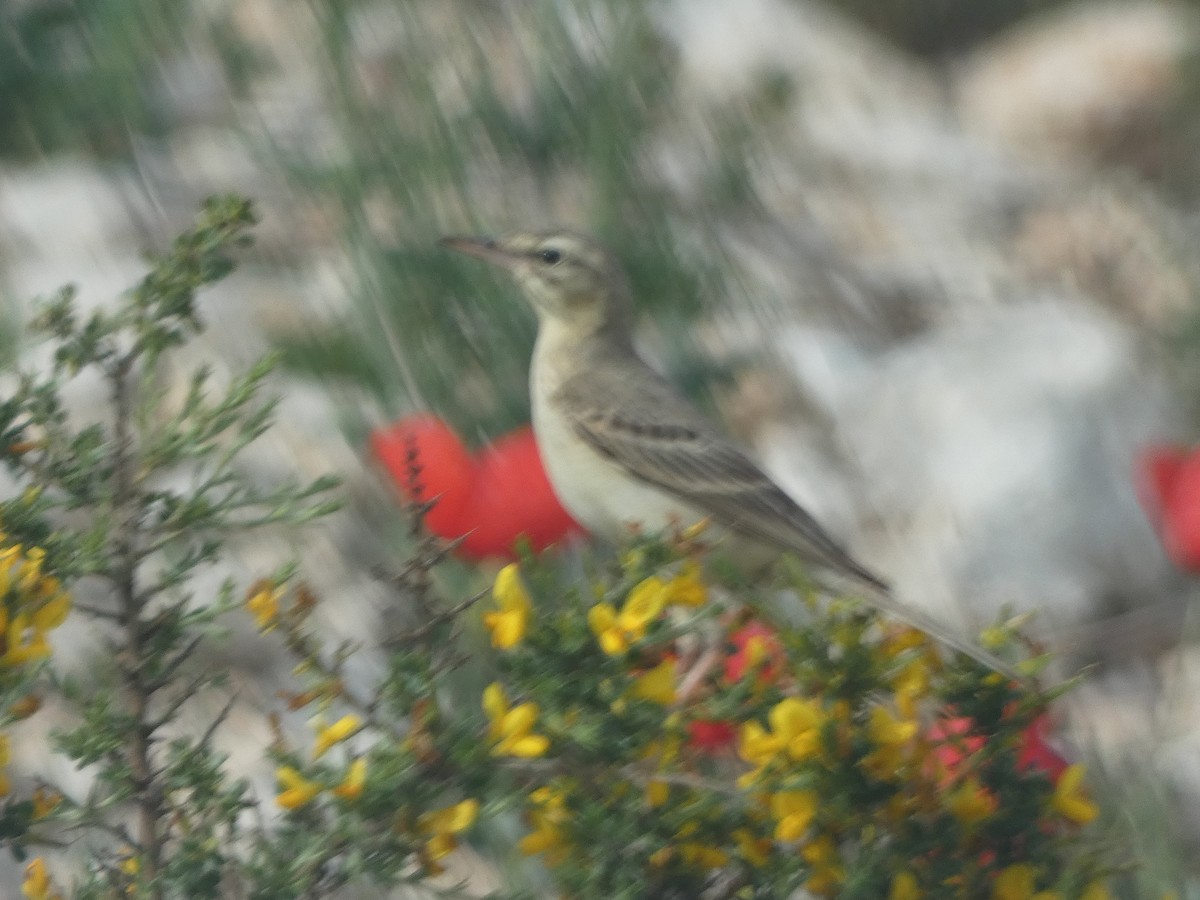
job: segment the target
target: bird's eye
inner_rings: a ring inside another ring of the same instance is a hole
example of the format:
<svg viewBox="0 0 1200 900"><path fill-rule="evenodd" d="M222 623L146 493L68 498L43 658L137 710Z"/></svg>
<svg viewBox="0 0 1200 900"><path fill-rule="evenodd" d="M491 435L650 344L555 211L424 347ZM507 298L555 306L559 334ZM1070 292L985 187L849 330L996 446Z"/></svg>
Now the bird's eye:
<svg viewBox="0 0 1200 900"><path fill-rule="evenodd" d="M552 265L556 264L561 261L562 255L558 249L552 248L547 248L540 251L539 255L541 260L547 264Z"/></svg>

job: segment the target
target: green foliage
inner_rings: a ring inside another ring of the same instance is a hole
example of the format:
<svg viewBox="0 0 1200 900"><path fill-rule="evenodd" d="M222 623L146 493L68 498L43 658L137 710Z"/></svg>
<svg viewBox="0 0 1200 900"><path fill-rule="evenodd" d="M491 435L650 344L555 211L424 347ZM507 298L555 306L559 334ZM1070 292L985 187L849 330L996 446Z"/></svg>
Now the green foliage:
<svg viewBox="0 0 1200 900"><path fill-rule="evenodd" d="M230 707L187 737L165 738L190 719L190 705L201 692L227 693L224 676L196 667L198 650L210 639L219 620L236 607L231 584L210 597L196 596L193 583L200 568L218 559L235 536L262 525L303 522L331 509L328 480L263 488L247 480L237 466L239 453L267 429L273 404L258 399L272 361L265 360L221 390L206 369L194 373L181 403L173 399L163 376L166 356L202 331L196 292L228 274L255 218L247 200L231 197L209 200L192 228L181 235L120 304L81 316L69 288L46 304L35 325L56 343L51 371L25 374L16 393L0 407L3 460L26 491L0 505L7 540L44 565L43 587L27 589L29 561L16 571L21 590L34 590L33 598L9 606L6 617L28 616L33 629L20 648L7 641L8 690L29 690L24 670L49 654L45 634L65 616L66 596L58 585L90 576L104 586L77 614L94 618L113 634L113 670L59 681L60 694L78 711L78 723L55 734L55 751L94 772L93 788L85 798L57 792L53 812L44 812L35 826L38 836L63 827L101 837L89 877L79 886L79 896L109 896L136 882L139 896L220 896L246 800L246 784L230 779L209 743ZM77 423L60 398L67 381L87 377L101 381L112 404L100 421ZM192 476L182 482L165 478L184 471ZM17 847L30 834L9 834ZM132 812L132 826L120 824Z"/></svg>
<svg viewBox="0 0 1200 900"><path fill-rule="evenodd" d="M193 4L146 0L81 0L71 3L11 3L0 12L0 138L0 155L24 155L84 147L104 157L126 152L131 135L160 135L171 125L165 102L152 95L153 83L147 79L168 53L183 51L183 33L190 20Z"/></svg>
<svg viewBox="0 0 1200 900"><path fill-rule="evenodd" d="M703 313L719 282L718 266L700 253L682 254L673 235L680 211L648 172L643 160L662 122L676 115L671 94L676 64L647 5L618 2L559 4L543 0L503 9L470 3L410 4L387 52L371 59L371 80L364 79L358 37L367 11L359 4L319 0L315 4L328 67L326 80L341 150L333 159L283 154L282 161L297 183L335 205L352 258L355 319L336 332L285 340L288 363L324 378L351 378L389 404L433 408L465 433L495 434L529 419L525 369L534 334L532 316L511 286L458 260L434 243L448 228L500 231L564 224L541 220L568 183L576 199L570 224L591 230L612 247L627 266L639 308L671 335L665 354L672 365L686 363L693 352L678 327ZM712 177L733 185L745 154L734 145ZM529 95L520 105L501 86L516 77ZM447 102L435 86L447 80L461 87L462 97ZM517 48L527 39L537 51L527 56Z"/></svg>

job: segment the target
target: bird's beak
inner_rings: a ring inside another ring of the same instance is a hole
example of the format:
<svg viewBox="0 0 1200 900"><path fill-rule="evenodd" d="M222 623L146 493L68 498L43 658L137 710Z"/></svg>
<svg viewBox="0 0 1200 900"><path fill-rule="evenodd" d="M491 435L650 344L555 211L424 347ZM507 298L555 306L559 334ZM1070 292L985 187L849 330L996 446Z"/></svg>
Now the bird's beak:
<svg viewBox="0 0 1200 900"><path fill-rule="evenodd" d="M462 253L476 257L505 269L511 269L522 259L520 255L505 249L493 238L480 237L448 236L440 239L439 244Z"/></svg>

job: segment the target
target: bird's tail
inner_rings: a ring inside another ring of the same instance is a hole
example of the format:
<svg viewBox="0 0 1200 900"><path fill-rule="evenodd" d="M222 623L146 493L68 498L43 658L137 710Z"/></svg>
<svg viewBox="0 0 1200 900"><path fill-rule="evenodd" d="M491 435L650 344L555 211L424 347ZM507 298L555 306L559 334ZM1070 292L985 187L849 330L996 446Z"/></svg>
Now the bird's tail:
<svg viewBox="0 0 1200 900"><path fill-rule="evenodd" d="M955 633L929 615L897 599L890 585L863 566L837 545L828 542L820 548L823 563L829 572L840 581L848 582L852 587L850 593L883 614L923 631L942 645L968 656L983 665L1019 682L1023 678L1012 666L963 636Z"/></svg>
<svg viewBox="0 0 1200 900"><path fill-rule="evenodd" d="M1024 681L1026 677L1022 675L1009 663L979 646L964 636L957 633L928 614L897 599L890 588L872 576L869 580L859 578L859 589L852 594L881 613L923 631L940 644L965 655L1008 678L1018 681Z"/></svg>

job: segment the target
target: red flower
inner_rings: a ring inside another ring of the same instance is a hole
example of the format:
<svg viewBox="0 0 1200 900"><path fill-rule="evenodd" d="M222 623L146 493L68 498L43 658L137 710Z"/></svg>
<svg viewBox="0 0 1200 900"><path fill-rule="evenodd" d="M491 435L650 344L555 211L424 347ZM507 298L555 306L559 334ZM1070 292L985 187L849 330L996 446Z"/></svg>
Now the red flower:
<svg viewBox="0 0 1200 900"><path fill-rule="evenodd" d="M927 736L933 746L930 753L936 762L940 785L944 787L958 777L965 762L986 744L987 736L977 731L975 723L968 716L941 718L930 727ZM1056 783L1068 766L1067 761L1047 743L1045 734L1050 724L1048 714L1042 713L1024 730L1016 764L1020 771L1039 771L1045 773L1052 783Z"/></svg>
<svg viewBox="0 0 1200 900"><path fill-rule="evenodd" d="M1044 772L1053 783L1057 783L1061 775L1069 766L1068 762L1045 741L1045 732L1049 725L1049 718L1045 713L1036 718L1023 734L1023 740L1017 762L1018 768L1024 771L1031 769Z"/></svg>
<svg viewBox="0 0 1200 900"><path fill-rule="evenodd" d="M530 427L519 428L471 456L456 435L442 420L430 415L416 415L371 432L371 448L405 498L414 502L435 502L424 521L431 532L446 539L464 538L458 553L467 558L512 557L515 543L523 535L536 551L582 531L561 506L545 474Z"/></svg>
<svg viewBox="0 0 1200 900"><path fill-rule="evenodd" d="M737 731L732 722L717 720L697 720L688 724L689 738L688 742L691 747L703 753L715 754L733 745L737 736Z"/></svg>
<svg viewBox="0 0 1200 900"><path fill-rule="evenodd" d="M986 737L977 733L971 733L976 724L969 717L958 716L939 719L930 727L927 736L933 745L931 753L939 783L943 788L956 779L964 762L986 744Z"/></svg>
<svg viewBox="0 0 1200 900"><path fill-rule="evenodd" d="M736 649L726 658L724 675L727 683L734 683L741 680L748 672L756 672L758 684L766 684L774 681L781 675L785 661L783 646L775 631L760 621L751 620L732 634L728 641Z"/></svg>
<svg viewBox="0 0 1200 900"><path fill-rule="evenodd" d="M1168 556L1178 567L1191 572L1200 572L1200 451L1168 446L1154 446L1143 451L1138 458L1136 484L1141 501L1152 523L1159 533Z"/></svg>

